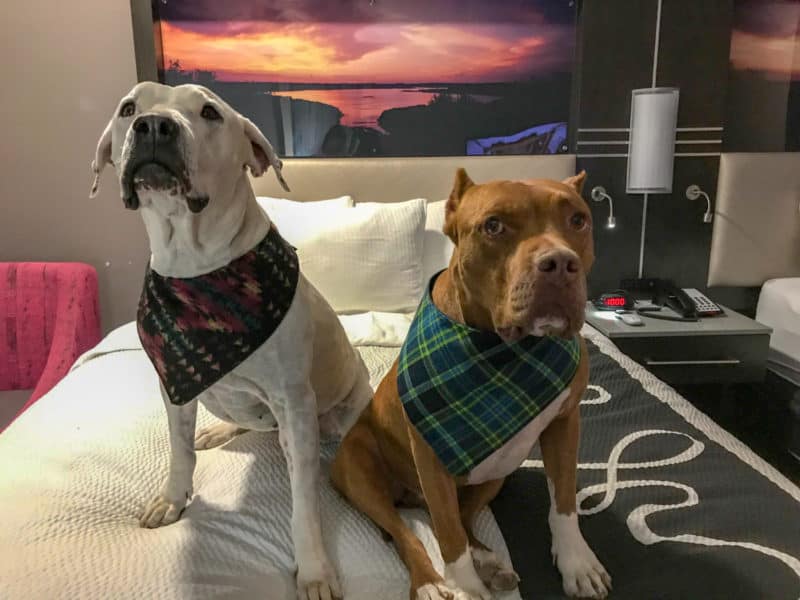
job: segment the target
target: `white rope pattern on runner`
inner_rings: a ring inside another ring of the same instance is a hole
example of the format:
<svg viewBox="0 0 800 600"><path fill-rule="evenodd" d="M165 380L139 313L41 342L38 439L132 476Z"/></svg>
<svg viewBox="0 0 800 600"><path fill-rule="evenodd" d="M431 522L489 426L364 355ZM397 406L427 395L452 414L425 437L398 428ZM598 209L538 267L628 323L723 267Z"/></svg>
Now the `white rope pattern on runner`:
<svg viewBox="0 0 800 600"><path fill-rule="evenodd" d="M691 534L681 534L673 536L661 536L650 529L646 522L648 516L656 513L693 507L699 503L699 496L694 488L686 484L665 480L619 480L618 471L624 469L648 469L688 462L700 455L705 448L704 444L686 433L668 430L654 429L633 432L620 439L612 449L607 462L578 463L578 469L593 470L607 470L606 482L583 487L577 491L577 512L581 515L595 514L607 509L613 502L619 489L651 487L666 487L681 490L688 496L683 502L667 504L644 504L631 511L626 520L630 532L638 542L647 545L668 541L708 546L737 547L761 553L781 561L800 578L800 560L783 552L756 543L725 540ZM655 435L674 435L688 439L691 443L687 449L672 457L651 461L628 463L619 461L626 448L637 441ZM589 386L600 394L598 398L582 400L581 404L600 404L608 402L611 398L610 394L599 385ZM588 498L603 493L603 499L596 505L589 508L582 508ZM527 460L522 463L522 468L543 468L542 460ZM601 397L604 401L598 402Z"/></svg>
<svg viewBox="0 0 800 600"><path fill-rule="evenodd" d="M610 340L593 328L587 325L580 331L584 337L596 345L603 353L611 358L643 386L645 390L678 414L687 422L702 432L711 440L715 442L755 470L793 498L796 502L800 502L800 489L772 466L757 455L746 445L729 433L679 394L671 387L656 377L619 350Z"/></svg>
<svg viewBox="0 0 800 600"><path fill-rule="evenodd" d="M605 404L611 399L611 395L602 387L598 385L590 384L586 388L594 391L599 395L595 398L585 399L581 401L581 404L588 405L592 405Z"/></svg>

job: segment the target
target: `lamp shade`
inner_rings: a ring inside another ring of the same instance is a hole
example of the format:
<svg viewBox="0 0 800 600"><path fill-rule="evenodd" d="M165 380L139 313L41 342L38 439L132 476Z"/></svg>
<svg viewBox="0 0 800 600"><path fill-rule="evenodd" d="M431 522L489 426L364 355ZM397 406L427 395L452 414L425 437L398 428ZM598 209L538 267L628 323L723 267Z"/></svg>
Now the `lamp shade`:
<svg viewBox="0 0 800 600"><path fill-rule="evenodd" d="M632 95L626 192L631 193L671 193L672 189L674 154L679 94L678 88L649 88L633 90Z"/></svg>

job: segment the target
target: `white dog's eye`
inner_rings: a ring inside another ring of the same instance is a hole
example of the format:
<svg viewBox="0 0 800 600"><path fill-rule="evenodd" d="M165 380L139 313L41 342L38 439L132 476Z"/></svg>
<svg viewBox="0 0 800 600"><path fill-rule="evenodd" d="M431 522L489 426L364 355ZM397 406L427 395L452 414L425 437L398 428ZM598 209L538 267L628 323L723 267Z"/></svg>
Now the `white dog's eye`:
<svg viewBox="0 0 800 600"><path fill-rule="evenodd" d="M203 106L201 111L201 115L204 119L214 121L219 120L223 120L220 114L211 104L207 104Z"/></svg>
<svg viewBox="0 0 800 600"><path fill-rule="evenodd" d="M120 117L130 117L134 115L136 110L136 106L133 101L129 101L124 103L121 108L119 114Z"/></svg>

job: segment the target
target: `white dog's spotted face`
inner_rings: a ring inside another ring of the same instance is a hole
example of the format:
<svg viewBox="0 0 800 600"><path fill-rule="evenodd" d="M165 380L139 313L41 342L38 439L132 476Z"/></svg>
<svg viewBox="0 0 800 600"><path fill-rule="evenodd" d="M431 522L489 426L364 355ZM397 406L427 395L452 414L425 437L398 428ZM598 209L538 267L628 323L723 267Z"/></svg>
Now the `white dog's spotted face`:
<svg viewBox="0 0 800 600"><path fill-rule="evenodd" d="M281 174L282 164L269 142L253 123L239 114L207 88L195 85L168 86L150 82L137 84L120 102L99 141L92 167L95 177L91 192L92 197L97 193L100 172L107 163L113 164L120 180L122 198L126 207L134 210L145 204L165 215L188 211L198 213L217 198L232 198L234 187L239 185L244 169L249 167L254 177L263 174L271 165L283 187L289 190Z"/></svg>

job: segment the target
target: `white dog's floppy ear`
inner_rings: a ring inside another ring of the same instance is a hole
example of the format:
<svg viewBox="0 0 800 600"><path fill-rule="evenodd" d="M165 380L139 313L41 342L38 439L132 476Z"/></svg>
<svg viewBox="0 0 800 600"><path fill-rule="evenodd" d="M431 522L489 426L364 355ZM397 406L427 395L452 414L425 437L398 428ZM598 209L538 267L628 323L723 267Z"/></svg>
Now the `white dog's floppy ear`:
<svg viewBox="0 0 800 600"><path fill-rule="evenodd" d="M94 198L98 191L100 180L100 175L105 165L111 163L112 141L112 128L114 119L112 118L107 125L102 134L98 142L94 160L92 161L91 168L94 176L90 192L90 198Z"/></svg>
<svg viewBox="0 0 800 600"><path fill-rule="evenodd" d="M253 176L258 177L264 174L268 169L270 165L273 167L277 178L283 188L288 192L290 190L282 174L282 162L267 139L255 125L252 121L242 116L242 120L244 128L244 132L250 142L252 152L248 161L247 165L250 169Z"/></svg>

